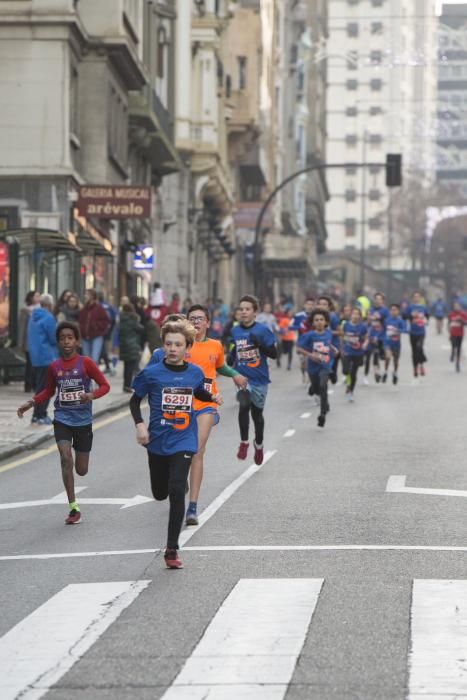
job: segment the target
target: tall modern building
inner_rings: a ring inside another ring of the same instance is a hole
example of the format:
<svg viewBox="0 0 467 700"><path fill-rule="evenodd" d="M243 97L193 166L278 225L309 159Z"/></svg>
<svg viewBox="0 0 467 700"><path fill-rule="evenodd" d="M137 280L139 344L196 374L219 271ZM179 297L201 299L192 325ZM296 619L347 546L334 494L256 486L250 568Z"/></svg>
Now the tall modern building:
<svg viewBox="0 0 467 700"><path fill-rule="evenodd" d="M443 4L442 13L439 19L439 33L438 44L439 48L438 101L437 162L437 179L440 185L452 187L463 196L467 196L467 3L465 4Z"/></svg>
<svg viewBox="0 0 467 700"><path fill-rule="evenodd" d="M329 87L327 95L328 119L327 163L375 163L369 168L348 167L334 170L328 179L331 199L327 207L328 245L329 250L359 251L364 247L366 260L377 268L387 265L389 192L385 185L385 157L388 152L402 153L404 162L404 187L413 178L424 182L434 175L432 142L435 121L436 55L434 38L436 29L436 3L432 0L330 0L328 4L329 14L329 41L315 53L315 60L327 58Z"/></svg>

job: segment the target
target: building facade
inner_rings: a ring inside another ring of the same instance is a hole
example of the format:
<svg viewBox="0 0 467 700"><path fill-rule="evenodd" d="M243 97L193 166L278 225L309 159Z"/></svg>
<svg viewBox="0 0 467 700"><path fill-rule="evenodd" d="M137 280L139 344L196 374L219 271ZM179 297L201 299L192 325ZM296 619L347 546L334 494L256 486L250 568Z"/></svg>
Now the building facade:
<svg viewBox="0 0 467 700"><path fill-rule="evenodd" d="M439 52L438 95L437 171L437 180L440 186L451 188L462 198L467 197L467 29L467 4L443 4L439 24L438 48Z"/></svg>
<svg viewBox="0 0 467 700"><path fill-rule="evenodd" d="M433 182L434 168L433 133L436 117L435 102L437 62L433 48L436 31L436 5L435 1L400 0L329 0L329 41L322 54L327 56L329 87L327 96L328 114L327 159L329 163L374 163L369 168L346 167L332 171L331 200L327 208L329 250L344 250L359 255L363 248L366 261L377 267L388 267L388 249L392 244L389 228L390 210L389 192L385 185L385 158L387 153L403 153L404 187L413 179L428 185Z"/></svg>

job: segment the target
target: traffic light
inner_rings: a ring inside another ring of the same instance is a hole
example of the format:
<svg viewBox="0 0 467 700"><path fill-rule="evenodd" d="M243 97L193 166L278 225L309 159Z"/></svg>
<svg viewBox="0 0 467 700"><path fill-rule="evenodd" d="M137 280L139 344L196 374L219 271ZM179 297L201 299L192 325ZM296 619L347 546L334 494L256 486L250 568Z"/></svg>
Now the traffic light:
<svg viewBox="0 0 467 700"><path fill-rule="evenodd" d="M396 187L401 186L402 182L402 154L386 154L386 185L389 187Z"/></svg>

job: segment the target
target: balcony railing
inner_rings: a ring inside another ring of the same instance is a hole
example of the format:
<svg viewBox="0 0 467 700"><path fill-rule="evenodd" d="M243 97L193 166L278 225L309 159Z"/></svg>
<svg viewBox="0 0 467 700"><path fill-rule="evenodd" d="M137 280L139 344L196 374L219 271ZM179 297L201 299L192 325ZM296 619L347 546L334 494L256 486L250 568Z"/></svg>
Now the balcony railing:
<svg viewBox="0 0 467 700"><path fill-rule="evenodd" d="M153 88L151 91L151 100L150 102L152 109L156 116L161 127L168 137L173 141L173 122L170 114L166 107L165 107L156 93Z"/></svg>

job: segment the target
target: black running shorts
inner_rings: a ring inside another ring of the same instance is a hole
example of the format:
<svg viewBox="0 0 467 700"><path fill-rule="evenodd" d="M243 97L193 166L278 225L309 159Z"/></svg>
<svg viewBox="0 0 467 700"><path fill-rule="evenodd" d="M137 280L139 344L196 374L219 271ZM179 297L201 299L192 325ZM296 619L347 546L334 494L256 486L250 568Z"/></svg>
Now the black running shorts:
<svg viewBox="0 0 467 700"><path fill-rule="evenodd" d="M54 421L54 434L56 442L71 442L74 449L77 452L89 453L92 448L93 437L92 424L81 426L73 426L67 425L58 421Z"/></svg>

